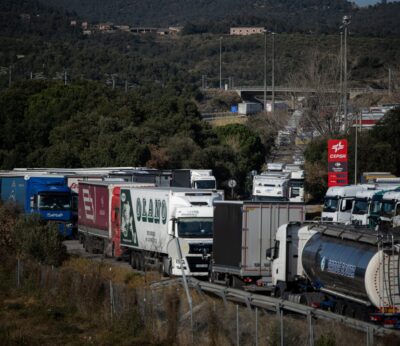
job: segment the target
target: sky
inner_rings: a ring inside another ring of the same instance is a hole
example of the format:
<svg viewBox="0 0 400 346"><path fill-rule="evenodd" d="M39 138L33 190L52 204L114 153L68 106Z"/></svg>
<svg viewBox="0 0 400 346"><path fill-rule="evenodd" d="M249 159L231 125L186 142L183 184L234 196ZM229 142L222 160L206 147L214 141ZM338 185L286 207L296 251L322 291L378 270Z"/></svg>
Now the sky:
<svg viewBox="0 0 400 346"><path fill-rule="evenodd" d="M356 4L360 6L364 6L376 4L377 3L382 1L380 0L353 0ZM390 0L387 2L391 2L394 0L390 1Z"/></svg>

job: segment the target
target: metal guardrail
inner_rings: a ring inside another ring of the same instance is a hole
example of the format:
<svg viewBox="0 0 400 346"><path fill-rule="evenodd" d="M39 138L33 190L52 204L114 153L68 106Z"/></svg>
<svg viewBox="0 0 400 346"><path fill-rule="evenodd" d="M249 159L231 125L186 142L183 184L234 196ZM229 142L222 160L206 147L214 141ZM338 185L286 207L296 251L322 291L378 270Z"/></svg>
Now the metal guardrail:
<svg viewBox="0 0 400 346"><path fill-rule="evenodd" d="M258 307L278 314L282 311L292 312L298 314L308 317L310 316L316 318L329 320L342 323L347 326L357 330L365 332L369 335L386 335L394 333L400 337L400 331L385 328L381 326L340 315L327 311L277 298L252 293L237 289L229 288L219 285L202 281L192 278L188 278L188 282L190 286L198 290L216 295L223 299L224 302L233 301L243 304L250 308L253 307Z"/></svg>
<svg viewBox="0 0 400 346"><path fill-rule="evenodd" d="M275 86L274 89L275 92L291 92L302 93L300 92L310 93L317 92L317 91L325 93L339 93L339 90L336 88L325 88L321 89L302 87L295 87ZM378 94L388 93L388 90L384 89L364 88L350 88L347 93L380 93ZM242 91L252 91L259 92L264 91L264 86L236 86L231 89L241 92ZM272 91L272 86L267 86L265 90L267 91Z"/></svg>

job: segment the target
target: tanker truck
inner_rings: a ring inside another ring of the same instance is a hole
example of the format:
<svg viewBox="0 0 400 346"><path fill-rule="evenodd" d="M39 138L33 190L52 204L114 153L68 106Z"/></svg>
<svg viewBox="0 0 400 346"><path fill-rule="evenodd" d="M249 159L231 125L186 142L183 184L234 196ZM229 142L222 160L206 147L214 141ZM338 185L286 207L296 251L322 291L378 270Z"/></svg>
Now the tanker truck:
<svg viewBox="0 0 400 346"><path fill-rule="evenodd" d="M154 187L152 188L121 188L120 196L121 202L120 212L121 238L121 248L129 254L131 266L135 269L144 270L149 265L156 266L164 275L182 275L183 270L185 275L198 276L207 276L212 245L213 229L213 201L222 199L222 195L214 190L204 190L181 188Z"/></svg>
<svg viewBox="0 0 400 346"><path fill-rule="evenodd" d="M292 301L326 309L348 316L380 323L387 327L400 328L400 284L399 280L400 246L400 235L393 233L378 234L374 231L369 229L360 229L352 226L319 224L290 223L280 226L276 234L276 240L274 248L266 252L266 256L272 260L272 286L275 295Z"/></svg>

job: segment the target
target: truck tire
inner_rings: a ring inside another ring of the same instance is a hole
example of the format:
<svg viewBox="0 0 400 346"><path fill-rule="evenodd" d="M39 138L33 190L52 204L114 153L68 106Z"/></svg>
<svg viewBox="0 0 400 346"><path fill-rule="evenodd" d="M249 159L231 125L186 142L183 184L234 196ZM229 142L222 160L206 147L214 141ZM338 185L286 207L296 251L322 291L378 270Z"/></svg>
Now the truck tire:
<svg viewBox="0 0 400 346"><path fill-rule="evenodd" d="M145 271L146 268L145 267L146 259L145 261L145 256L144 251L143 253L142 251L138 253L139 268L141 268L138 270Z"/></svg>
<svg viewBox="0 0 400 346"><path fill-rule="evenodd" d="M171 265L169 259L167 257L163 257L161 264L162 269L161 270L163 277L168 277L172 276L171 271Z"/></svg>
<svg viewBox="0 0 400 346"><path fill-rule="evenodd" d="M133 251L131 251L130 254L130 264L133 269L136 269L135 253L134 251Z"/></svg>

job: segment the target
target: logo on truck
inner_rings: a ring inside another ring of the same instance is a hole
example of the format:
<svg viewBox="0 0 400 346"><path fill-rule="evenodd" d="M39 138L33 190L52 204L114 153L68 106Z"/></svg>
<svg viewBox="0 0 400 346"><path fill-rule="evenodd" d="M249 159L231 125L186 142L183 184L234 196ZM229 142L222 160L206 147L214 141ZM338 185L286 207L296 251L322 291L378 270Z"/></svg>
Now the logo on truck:
<svg viewBox="0 0 400 346"><path fill-rule="evenodd" d="M165 200L154 199L150 199L142 198L138 197L136 201L136 215L137 221L152 223L160 223L160 219L163 224L165 224L167 220L167 208Z"/></svg>
<svg viewBox="0 0 400 346"><path fill-rule="evenodd" d="M94 205L93 198L91 197L89 189L82 188L83 199L84 209L86 219L94 221L95 217L94 209Z"/></svg>
<svg viewBox="0 0 400 346"><path fill-rule="evenodd" d="M138 240L132 203L130 193L130 191L126 190L122 190L121 193L121 242L128 245L138 246Z"/></svg>

